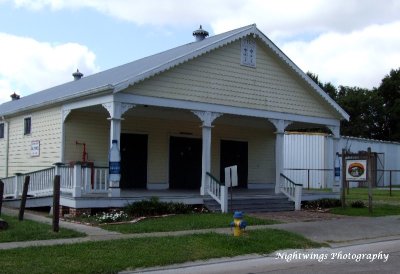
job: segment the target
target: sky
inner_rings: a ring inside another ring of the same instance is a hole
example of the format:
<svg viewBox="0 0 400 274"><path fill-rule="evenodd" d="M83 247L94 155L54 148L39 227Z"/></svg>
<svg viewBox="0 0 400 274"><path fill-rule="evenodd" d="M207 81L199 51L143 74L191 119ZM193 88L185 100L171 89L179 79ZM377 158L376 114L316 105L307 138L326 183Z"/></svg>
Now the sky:
<svg viewBox="0 0 400 274"><path fill-rule="evenodd" d="M255 23L260 30L267 36L295 63L305 72L309 71L318 75L321 82L330 82L335 85L352 86L371 89L379 86L380 82L391 70L400 68L400 0L207 0L34 0L0 0L0 103L10 100L10 95L14 92L23 96L73 80L72 73L78 69L86 76L120 65L184 44L195 41L191 33L201 25L212 35Z"/></svg>

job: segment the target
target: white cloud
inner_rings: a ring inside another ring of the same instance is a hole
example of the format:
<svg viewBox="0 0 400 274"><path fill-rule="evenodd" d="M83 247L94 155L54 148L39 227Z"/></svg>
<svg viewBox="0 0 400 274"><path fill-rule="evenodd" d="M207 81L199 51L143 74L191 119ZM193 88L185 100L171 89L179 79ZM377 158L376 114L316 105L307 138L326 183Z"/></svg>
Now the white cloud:
<svg viewBox="0 0 400 274"><path fill-rule="evenodd" d="M301 68L306 71L311 71L319 75L322 81L330 81L337 85L351 85L371 88L378 85L380 80L392 69L400 67L399 48L400 19L398 13L400 9L400 0L388 0L384 2L377 0L337 0L333 1L319 0L209 0L149 0L145 1L119 0L11 0L17 7L35 10L48 9L52 10L90 8L109 16L140 25L155 26L157 30L165 31L170 26L183 26L190 25L195 27L199 24L211 26L211 32L218 33L254 23L292 59ZM64 69L60 74L69 75L73 62L68 58L55 62L43 60L44 52L50 52L54 55L64 49L55 46L39 43L42 52L37 59L31 50L25 64L29 63L33 72L25 68L21 69L14 75L19 75L18 79L35 88L42 83L48 73L43 67L62 70L60 67L56 68L50 67L64 62ZM89 69L94 70L94 62L88 49L75 45L75 48L65 45L64 50L74 54L64 55L86 62ZM37 75L27 80L21 76L32 73Z"/></svg>
<svg viewBox="0 0 400 274"><path fill-rule="evenodd" d="M345 34L334 32L324 34L315 39L308 42L291 42L283 44L281 48L301 69L318 74L323 82L330 81L337 85L365 87L368 88L376 87L380 84L380 80L392 69L397 69L400 65L400 36L396 34L400 32L400 21L395 23L383 25L373 25L360 30Z"/></svg>
<svg viewBox="0 0 400 274"><path fill-rule="evenodd" d="M91 74L99 70L95 64L95 54L86 47L75 43L57 44L46 43L37 41L31 38L20 37L0 32L0 101L9 100L9 95L15 92L21 95L25 95L34 91L40 90L66 82L73 80L71 74L78 68L85 74Z"/></svg>

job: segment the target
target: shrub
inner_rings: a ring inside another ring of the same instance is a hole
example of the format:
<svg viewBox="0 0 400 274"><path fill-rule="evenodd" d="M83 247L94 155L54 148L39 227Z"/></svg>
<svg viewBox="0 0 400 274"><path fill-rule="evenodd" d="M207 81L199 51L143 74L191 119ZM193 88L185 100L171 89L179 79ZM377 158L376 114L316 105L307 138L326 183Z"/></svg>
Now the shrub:
<svg viewBox="0 0 400 274"><path fill-rule="evenodd" d="M192 212L192 208L190 205L186 205L182 203L164 202L160 202L158 197L151 197L150 200L145 200L137 202L132 203L125 206L124 211L131 216L135 217L152 216L168 214L181 214L188 213Z"/></svg>
<svg viewBox="0 0 400 274"><path fill-rule="evenodd" d="M354 208L362 208L366 207L366 206L363 201L359 200L355 201L354 200L351 204L351 207Z"/></svg>
<svg viewBox="0 0 400 274"><path fill-rule="evenodd" d="M322 209L336 207L342 206L340 200L336 199L332 199L324 198L325 199L321 199L312 201L306 201L302 203L302 207L305 209Z"/></svg>

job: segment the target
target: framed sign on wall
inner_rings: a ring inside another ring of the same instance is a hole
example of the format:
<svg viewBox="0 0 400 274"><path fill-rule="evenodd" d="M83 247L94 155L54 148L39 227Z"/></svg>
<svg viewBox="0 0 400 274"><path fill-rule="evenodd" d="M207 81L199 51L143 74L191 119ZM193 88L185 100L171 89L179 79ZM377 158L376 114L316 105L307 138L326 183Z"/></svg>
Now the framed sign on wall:
<svg viewBox="0 0 400 274"><path fill-rule="evenodd" d="M40 141L38 140L33 140L35 141L31 141L31 157L36 157L40 156Z"/></svg>

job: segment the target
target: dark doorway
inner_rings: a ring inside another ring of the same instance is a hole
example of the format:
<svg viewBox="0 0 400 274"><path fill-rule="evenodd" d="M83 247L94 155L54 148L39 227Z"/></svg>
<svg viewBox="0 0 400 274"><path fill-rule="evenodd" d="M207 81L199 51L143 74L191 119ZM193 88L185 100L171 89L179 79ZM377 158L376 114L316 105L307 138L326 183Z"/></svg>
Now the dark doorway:
<svg viewBox="0 0 400 274"><path fill-rule="evenodd" d="M169 185L170 189L199 189L201 186L202 158L202 139L175 137L171 137L170 140L169 172Z"/></svg>
<svg viewBox="0 0 400 274"><path fill-rule="evenodd" d="M120 184L121 188L146 188L147 182L147 156L148 152L147 148L148 144L148 136L143 134L121 134L121 179Z"/></svg>
<svg viewBox="0 0 400 274"><path fill-rule="evenodd" d="M248 174L248 142L239 141L221 140L220 169L220 177L222 182L226 181L225 180L225 174L224 169L229 166L237 165L238 171L238 186L242 188L247 188Z"/></svg>

